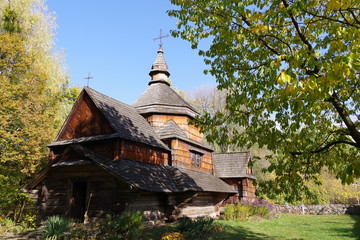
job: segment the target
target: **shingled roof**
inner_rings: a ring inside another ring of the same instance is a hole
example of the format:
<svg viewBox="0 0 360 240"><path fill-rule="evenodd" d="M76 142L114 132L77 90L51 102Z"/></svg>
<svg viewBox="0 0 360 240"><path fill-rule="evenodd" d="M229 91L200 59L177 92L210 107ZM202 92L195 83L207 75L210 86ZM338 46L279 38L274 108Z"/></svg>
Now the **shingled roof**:
<svg viewBox="0 0 360 240"><path fill-rule="evenodd" d="M120 138L129 140L168 150L169 149L161 140L149 123L139 114L135 108L112 98L98 92L88 87L84 87L83 91L87 93L94 103L104 116L115 132L111 134L87 137L54 142L48 146L65 145L71 143L78 143L88 141L110 138Z"/></svg>
<svg viewBox="0 0 360 240"><path fill-rule="evenodd" d="M192 140L188 138L184 131L180 129L180 127L172 120L168 120L162 127L155 129L156 132L162 140L167 139L173 139L173 138L182 140L186 142L201 148L203 148L210 151L214 151L213 150L209 145Z"/></svg>
<svg viewBox="0 0 360 240"><path fill-rule="evenodd" d="M156 59L151 68L151 70L149 74L152 78L148 85L150 85L157 82L161 82L166 84L166 85L170 86L170 84L167 79L170 75L170 74L168 71L168 67L166 63L165 59L163 55L163 50L161 44L158 50L158 54ZM153 76L159 73L162 73L166 75L164 77L158 78L157 78Z"/></svg>
<svg viewBox="0 0 360 240"><path fill-rule="evenodd" d="M141 190L153 192L180 192L193 191L216 192L232 193L236 191L230 186L215 176L185 169L168 166L147 163L126 159L122 159L119 161L115 161L98 154L83 146L78 144L69 146L69 149L74 150L86 158L74 161L68 163L64 162L53 162L51 166L56 167L67 166L73 164L85 164L90 162L95 164L131 185ZM43 173L38 178L36 177L24 188L28 189L34 186L44 178L47 174ZM51 170L47 166L46 171Z"/></svg>
<svg viewBox="0 0 360 240"><path fill-rule="evenodd" d="M190 105L183 99L169 86L163 83L154 83L149 86L147 90L137 99L133 105L136 108L140 114L153 113L178 114L187 115L193 118L198 114L194 108Z"/></svg>
<svg viewBox="0 0 360 240"><path fill-rule="evenodd" d="M219 177L220 178L250 178L255 179L254 175L248 174L246 173L251 156L250 152L236 152L236 153L214 154L213 155L213 160L215 176Z"/></svg>
<svg viewBox="0 0 360 240"><path fill-rule="evenodd" d="M161 139L176 138L187 138L186 134L180 128L173 120L169 120L161 127L157 129L155 129L156 133L158 134Z"/></svg>
<svg viewBox="0 0 360 240"><path fill-rule="evenodd" d="M137 99L133 105L138 111L140 114L157 113L184 115L191 116L189 117L193 118L198 114L196 110L177 94L170 86L168 79L169 74L168 67L163 56L163 50L161 46L160 46L157 57L155 61L149 74L152 78L149 83L148 89Z"/></svg>

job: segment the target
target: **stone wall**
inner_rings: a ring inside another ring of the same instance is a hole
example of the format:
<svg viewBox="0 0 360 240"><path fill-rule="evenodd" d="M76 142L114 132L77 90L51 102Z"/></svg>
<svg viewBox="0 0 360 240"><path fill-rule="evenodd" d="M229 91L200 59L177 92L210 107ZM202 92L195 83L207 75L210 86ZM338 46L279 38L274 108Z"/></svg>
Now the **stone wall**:
<svg viewBox="0 0 360 240"><path fill-rule="evenodd" d="M321 215L340 215L344 214L355 215L360 215L360 205L340 204L332 204L328 205L274 205L274 210L276 214L284 213L285 214L300 214Z"/></svg>

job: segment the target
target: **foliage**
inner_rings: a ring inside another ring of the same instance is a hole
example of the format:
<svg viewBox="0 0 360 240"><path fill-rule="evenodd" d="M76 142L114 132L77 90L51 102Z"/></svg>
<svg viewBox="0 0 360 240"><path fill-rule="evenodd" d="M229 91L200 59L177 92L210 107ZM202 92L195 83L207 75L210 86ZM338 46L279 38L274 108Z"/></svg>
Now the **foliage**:
<svg viewBox="0 0 360 240"><path fill-rule="evenodd" d="M321 176L321 180L323 184L320 186L316 186L318 190L317 191L322 193L326 198L326 203L338 204L359 204L360 194L359 179L355 179L354 184L348 185L342 185L340 180L335 178L332 174L325 170L323 170Z"/></svg>
<svg viewBox="0 0 360 240"><path fill-rule="evenodd" d="M51 216L46 220L44 224L44 228L42 232L42 236L46 239L57 240L63 239L66 233L69 229L69 224L70 224L69 220L59 216Z"/></svg>
<svg viewBox="0 0 360 240"><path fill-rule="evenodd" d="M84 240L82 239L91 240L95 240L97 236L99 233L98 229L100 224L99 222L92 222L92 221L85 224L81 223L72 223L70 230L69 239L74 240Z"/></svg>
<svg viewBox="0 0 360 240"><path fill-rule="evenodd" d="M185 240L185 238L183 234L179 232L174 232L170 233L166 233L162 235L164 236L161 237L161 240Z"/></svg>
<svg viewBox="0 0 360 240"><path fill-rule="evenodd" d="M196 239L208 236L212 234L213 233L222 231L222 226L214 221L214 219L205 217L206 218L189 219L191 218L185 217L180 219L178 223L176 228L178 232L183 233L186 237L186 239Z"/></svg>
<svg viewBox="0 0 360 240"><path fill-rule="evenodd" d="M0 216L0 235L10 234L8 233L16 234L24 232L33 229L33 227L28 225L27 223L23 223L19 224L20 223L15 223L12 219L6 218L4 218Z"/></svg>
<svg viewBox="0 0 360 240"><path fill-rule="evenodd" d="M112 239L116 240L121 239L129 240L134 239L138 239L140 235L143 226L144 218L142 212L138 211L132 212L126 211L118 215L113 216L107 215L105 219L100 223L99 229L100 233L98 233L96 239L107 239L111 240Z"/></svg>
<svg viewBox="0 0 360 240"><path fill-rule="evenodd" d="M235 220L242 221L253 220L257 220L260 218L267 219L275 216L276 215L272 212L273 208L273 207L270 203L265 200L258 200L254 201L242 201L237 204L231 204L226 206L224 210L223 218L226 220Z"/></svg>
<svg viewBox="0 0 360 240"><path fill-rule="evenodd" d="M0 183L0 213L10 217L19 222L24 210L30 202L25 194L19 192L20 188L25 185L29 178L45 164L49 154L46 145L52 141L64 118L65 112L72 101L71 97L77 91L68 88L68 78L61 55L54 50L53 38L54 34L54 17L47 11L44 0L14 0L10 1L0 1L0 86L2 93L0 97Z"/></svg>
<svg viewBox="0 0 360 240"><path fill-rule="evenodd" d="M359 85L360 55L360 1L316 0L299 0L295 1L281 0L208 1L198 0L172 0L180 9L169 11L169 15L178 18L178 30L173 32L173 36L182 38L190 42L193 48L199 48L199 55L203 56L210 69L205 71L216 77L219 89L227 91L226 102L227 113L218 112L213 115L205 113L198 120L199 128L211 130L207 140L223 142L222 135L232 137L226 140L237 146L249 147L257 143L260 148L265 147L273 153L267 157L271 164L268 170L277 174L275 180L268 183L273 191L278 193L283 192L287 200L301 198L303 192L307 193L304 181L312 180L316 182L324 165L344 183L351 183L355 178L360 176L360 133L359 129L360 99ZM227 129L228 124L239 127Z"/></svg>
<svg viewBox="0 0 360 240"><path fill-rule="evenodd" d="M51 232L48 234L43 234L47 239L55 236L55 240L61 238L62 233L68 232L66 239L77 240L87 239L88 240L112 240L110 239L122 240L120 239L127 240L138 239L141 237L144 218L142 213L139 211L134 212L126 211L118 215L113 216L107 215L104 219L100 219L95 221L91 221L85 224L71 223L70 228L65 228L62 224L61 226L61 221L67 221L67 225L69 223L66 219L55 216L55 219L52 217L48 219L45 223L45 227L44 232Z"/></svg>
<svg viewBox="0 0 360 240"><path fill-rule="evenodd" d="M340 180L335 178L334 174L329 173L326 169L323 169L317 180L321 183L320 185L313 181L309 181L305 183L308 190L307 196L304 192L301 200L289 202L292 204L358 204L360 200L360 194L359 179L355 179L354 184L348 185L343 185ZM280 194L272 192L267 186L269 185L263 184L264 180L258 180L257 191L257 196L270 201L277 204L284 204L287 202L285 198L284 194ZM273 180L276 178L273 176L268 176L267 180Z"/></svg>

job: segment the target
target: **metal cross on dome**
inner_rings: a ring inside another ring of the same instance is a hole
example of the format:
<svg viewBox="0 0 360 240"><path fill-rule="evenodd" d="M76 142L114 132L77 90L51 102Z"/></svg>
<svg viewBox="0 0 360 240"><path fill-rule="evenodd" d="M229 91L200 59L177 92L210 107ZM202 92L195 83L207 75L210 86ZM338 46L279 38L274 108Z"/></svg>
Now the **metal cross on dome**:
<svg viewBox="0 0 360 240"><path fill-rule="evenodd" d="M162 35L162 29L160 29L160 33L159 37L155 38L153 38L154 42L156 40L160 40L160 42L159 46L162 47L163 43L162 42L162 38L166 38L170 36L168 34L164 35Z"/></svg>

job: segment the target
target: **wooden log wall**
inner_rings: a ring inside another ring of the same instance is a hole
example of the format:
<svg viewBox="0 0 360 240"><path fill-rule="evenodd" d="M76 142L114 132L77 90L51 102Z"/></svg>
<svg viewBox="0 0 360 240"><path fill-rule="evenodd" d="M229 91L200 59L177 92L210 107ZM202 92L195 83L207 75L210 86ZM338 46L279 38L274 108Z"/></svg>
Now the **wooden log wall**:
<svg viewBox="0 0 360 240"><path fill-rule="evenodd" d="M139 193L127 184L118 180L112 175L95 165L91 164L90 165L59 167L50 171L48 175L43 182L43 186L39 185L37 190L38 198L38 203L42 219L53 215L70 216L70 205L72 193L72 182L87 182L86 205L88 208L88 217L95 218L104 217L107 213L116 214L127 208L144 211L147 218L152 219L163 217L164 213L164 198L161 194L153 193Z"/></svg>
<svg viewBox="0 0 360 240"><path fill-rule="evenodd" d="M212 174L213 172L212 153L202 149L196 148L182 141L177 139L173 139L171 142L172 156L172 166L182 166L187 168L193 170L210 173ZM191 155L190 151L192 150L196 152L202 153L201 165L199 169L198 167L192 166L191 161Z"/></svg>
<svg viewBox="0 0 360 240"><path fill-rule="evenodd" d="M179 215L182 216L186 216L192 218L200 217L205 216L215 217L219 215L220 214L220 210L219 208L221 204L223 199L225 198L227 194L218 193L204 192L199 192L189 203L184 206L182 206ZM178 202L179 204L181 198L181 194L177 196ZM218 195L220 194L221 196Z"/></svg>
<svg viewBox="0 0 360 240"><path fill-rule="evenodd" d="M242 194L241 199L248 200L255 200L256 198L256 188L254 184L252 179L245 178L241 180L242 184Z"/></svg>
<svg viewBox="0 0 360 240"><path fill-rule="evenodd" d="M223 181L232 186L238 191L238 193L228 198L224 201L224 204L231 204L236 203L240 200L255 200L256 198L256 188L254 184L253 185L253 180L248 178L224 178Z"/></svg>
<svg viewBox="0 0 360 240"><path fill-rule="evenodd" d="M121 151L120 156L121 154L121 158L123 158L144 162L156 164L168 164L169 157L169 153L159 150L150 147L145 145L123 140L125 141L122 141Z"/></svg>
<svg viewBox="0 0 360 240"><path fill-rule="evenodd" d="M132 200L129 205L129 209L132 210L138 210L142 211L146 220L156 220L163 219L165 215L165 210L166 202L165 195L162 193L140 192L138 192L136 198L132 199Z"/></svg>
<svg viewBox="0 0 360 240"><path fill-rule="evenodd" d="M100 111L96 107L88 95L84 92L82 96L80 96L78 100L74 106L64 125L61 130L57 140L63 140L75 138L92 136L96 135L113 133L114 132L110 125Z"/></svg>
<svg viewBox="0 0 360 240"><path fill-rule="evenodd" d="M187 124L190 119L190 118L186 116L165 115L152 115L148 117L147 116L147 120L150 124L152 126L155 128L159 128L163 126L167 121L172 120L184 131L189 139L196 141L200 143L203 143L204 137L199 131L199 129L194 126Z"/></svg>

